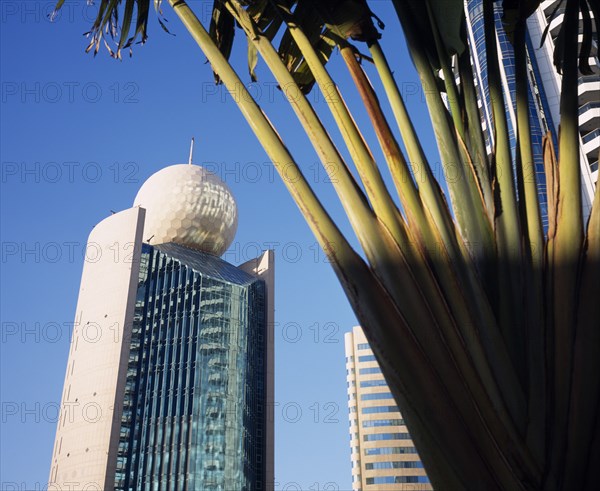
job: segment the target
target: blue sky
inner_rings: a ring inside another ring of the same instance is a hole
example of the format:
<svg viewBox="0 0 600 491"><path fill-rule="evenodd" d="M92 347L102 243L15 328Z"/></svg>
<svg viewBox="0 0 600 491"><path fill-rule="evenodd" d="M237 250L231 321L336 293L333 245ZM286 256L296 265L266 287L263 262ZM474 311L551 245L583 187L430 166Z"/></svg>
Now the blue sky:
<svg viewBox="0 0 600 491"><path fill-rule="evenodd" d="M148 44L135 47L133 58L117 62L101 51L96 58L83 52L87 42L82 35L93 21L94 7L87 7L85 0L67 1L67 7L52 25L45 16L53 7L53 1L4 0L0 3L1 95L1 283L0 396L2 403L0 450L0 489L36 489L46 483L70 339L69 324L73 320L86 240L92 227L111 212L131 207L138 188L148 176L167 165L187 162L190 137L196 136L195 162L215 171L229 184L239 204L239 226L237 236L225 259L237 265L269 247L276 250L276 488L280 490L350 490L349 442L343 337L356 320L328 263L267 157L224 88L213 84L211 71L202 54L166 3L163 9L174 37L164 33L151 13ZM305 135L263 65L258 66L259 82L249 85L328 209L348 235L352 235L335 195ZM390 2L377 0L371 7L387 24L382 41L432 162L438 161L425 105ZM337 52L329 65L368 141L376 141ZM239 35L233 60L247 82L244 39ZM316 89L308 96L328 124L332 121L322 96ZM206 23L212 2L195 1L190 3ZM374 85L379 86L375 70L366 67ZM378 148L374 148L378 161L382 161Z"/></svg>

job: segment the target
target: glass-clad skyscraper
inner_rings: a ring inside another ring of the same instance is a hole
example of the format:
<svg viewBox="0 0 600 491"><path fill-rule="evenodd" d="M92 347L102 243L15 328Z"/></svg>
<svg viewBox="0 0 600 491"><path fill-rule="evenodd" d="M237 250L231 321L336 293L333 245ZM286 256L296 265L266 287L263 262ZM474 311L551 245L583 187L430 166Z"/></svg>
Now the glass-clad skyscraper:
<svg viewBox="0 0 600 491"><path fill-rule="evenodd" d="M554 48L552 35L547 37L543 46L540 46L542 32L551 20L545 15L538 15L549 10L550 5L557 2L545 1L535 14L529 18L526 36L528 63L528 76L529 86L528 95L533 157L533 170L538 188L538 196L544 228L548 225L546 182L544 171L542 141L545 134L549 131L556 150L558 149L560 78L552 64L552 53ZM483 0L465 0L468 38L473 56L474 80L477 89L487 151L491 153L493 146L493 125L491 104L488 86L485 39L483 21ZM497 2L494 7L497 32L497 42L500 59L500 70L505 98L505 107L513 165L516 165L516 132L517 128L516 111L515 61L513 48L503 28L501 3ZM591 126L580 117L580 128L582 136L580 155L582 174L582 194L585 216L589 213L593 197L597 175L597 154L592 158L593 153L586 150L586 139L590 141L597 135L590 130ZM596 94L600 94L600 66L597 61L597 46L594 52L595 58L590 62L597 74L580 78L590 85L596 84ZM589 93L590 89L582 93Z"/></svg>
<svg viewBox="0 0 600 491"><path fill-rule="evenodd" d="M260 490L273 488L273 348L271 331L273 323L273 253L269 251L237 268L219 257L232 240L237 222L235 203L224 183L198 166L169 166L151 177L139 191L135 207L113 215L96 226L87 243L100 253L85 262L59 421L49 483L73 489L129 491L138 490Z"/></svg>
<svg viewBox="0 0 600 491"><path fill-rule="evenodd" d="M172 244L154 247L144 244L143 248L129 358L117 457L116 490L143 489L201 489L206 490L263 489L265 480L263 449L265 445L265 359L266 327L264 282L216 257Z"/></svg>
<svg viewBox="0 0 600 491"><path fill-rule="evenodd" d="M545 175L544 170L542 138L549 130L555 147L558 148L557 132L548 109L543 87L539 78L539 72L535 58L529 55L529 114L533 155L533 170L536 180L542 220L545 229L548 219ZM467 0L467 12L469 39L473 48L475 81L480 100L485 141L489 153L493 147L493 128L491 104L487 79L487 71L485 41L483 21L483 0ZM506 115L513 166L516 161L516 103L515 62L513 48L502 27L501 14L502 10L499 4L495 6L495 18L498 35L497 40L501 57L500 69L504 86ZM526 34L528 54L533 52L530 36Z"/></svg>

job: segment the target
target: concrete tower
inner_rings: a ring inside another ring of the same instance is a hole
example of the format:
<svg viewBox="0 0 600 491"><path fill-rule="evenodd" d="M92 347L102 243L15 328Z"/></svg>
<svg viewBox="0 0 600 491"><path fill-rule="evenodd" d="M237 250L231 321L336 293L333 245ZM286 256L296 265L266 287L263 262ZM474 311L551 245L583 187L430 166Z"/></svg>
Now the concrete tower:
<svg viewBox="0 0 600 491"><path fill-rule="evenodd" d="M49 480L49 489L108 490L153 489L186 490L261 490L273 487L273 329L274 259L272 250L236 268L219 257L233 241L237 225L237 207L231 192L218 177L195 165L172 165L151 176L140 189L133 207L104 219L91 232L83 271Z"/></svg>
<svg viewBox="0 0 600 491"><path fill-rule="evenodd" d="M398 407L395 402L378 364L361 327L357 326L350 332L345 334L345 345L350 430L350 438L352 469L352 490L357 491L377 490L382 491L428 491L433 489L429 481Z"/></svg>

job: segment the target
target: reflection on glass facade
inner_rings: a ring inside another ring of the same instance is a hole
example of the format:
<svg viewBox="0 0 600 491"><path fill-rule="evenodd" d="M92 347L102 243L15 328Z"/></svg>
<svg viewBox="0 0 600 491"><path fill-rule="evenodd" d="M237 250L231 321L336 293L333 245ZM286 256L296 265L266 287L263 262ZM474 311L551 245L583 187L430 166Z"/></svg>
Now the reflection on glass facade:
<svg viewBox="0 0 600 491"><path fill-rule="evenodd" d="M554 146L558 148L556 131L548 105L530 34L526 32L529 88L528 92L530 128L533 156L533 173L537 184L542 222L545 230L548 225L546 182L543 161L543 136L550 131ZM486 146L489 153L493 147L493 139L491 129L493 128L491 102L489 93L483 15L483 0L467 0L467 18L472 36L471 41L475 67L475 82L479 97L482 102L481 110ZM516 115L516 91L514 50L504 31L502 20L502 8L500 3L494 5L494 10L499 49L501 57L501 70L507 90L505 94L505 107L513 168L517 167L517 154L516 122L512 115ZM530 179L533 175L526 175Z"/></svg>
<svg viewBox="0 0 600 491"><path fill-rule="evenodd" d="M114 490L130 491L187 490L220 491L265 489L265 433L266 419L265 396L266 373L265 366L266 333L265 282L216 257L173 244L154 246L143 244L134 322L130 346L123 414L121 424Z"/></svg>

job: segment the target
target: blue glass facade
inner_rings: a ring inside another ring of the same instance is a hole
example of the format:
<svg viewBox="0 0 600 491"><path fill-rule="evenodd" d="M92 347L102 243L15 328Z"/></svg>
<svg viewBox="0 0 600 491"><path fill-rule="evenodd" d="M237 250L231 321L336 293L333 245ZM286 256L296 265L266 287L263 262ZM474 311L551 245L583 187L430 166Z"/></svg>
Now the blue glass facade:
<svg viewBox="0 0 600 491"><path fill-rule="evenodd" d="M266 295L264 282L216 257L173 244L154 246L144 244L138 285L135 316L130 344L126 385L114 489L119 491L198 490L259 490L265 488L266 448Z"/></svg>
<svg viewBox="0 0 600 491"><path fill-rule="evenodd" d="M533 170L537 184L542 222L546 231L548 223L546 183L543 162L542 138L550 130L556 149L557 147L557 137L543 86L539 69L530 37L527 32L526 37L529 66L529 86L528 95L533 157ZM472 31L473 39L472 53L477 59L475 74L479 96L482 102L482 124L486 124L485 139L487 148L493 148L490 131L493 126L491 116L492 112L491 108L487 77L487 69L482 0L467 0L467 20ZM499 4L495 6L495 17L500 54L502 59L501 68L504 74L508 91L505 95L505 105L513 167L515 169L517 147L516 130L511 113L516 114L516 96L514 51L503 29L501 18L501 8ZM525 175L526 179L532 177Z"/></svg>

